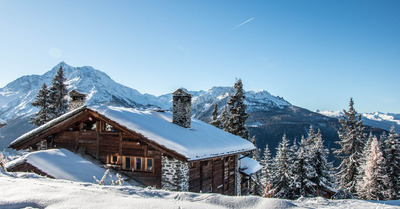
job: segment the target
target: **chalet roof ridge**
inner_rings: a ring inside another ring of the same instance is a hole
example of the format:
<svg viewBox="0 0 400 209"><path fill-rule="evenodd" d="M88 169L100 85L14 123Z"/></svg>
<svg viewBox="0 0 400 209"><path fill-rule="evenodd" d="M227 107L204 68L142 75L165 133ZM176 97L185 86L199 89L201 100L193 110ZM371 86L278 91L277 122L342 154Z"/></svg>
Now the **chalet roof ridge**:
<svg viewBox="0 0 400 209"><path fill-rule="evenodd" d="M88 110L101 116L124 127L128 130L142 135L147 139L168 150L175 152L184 157L189 161L211 158L228 155L232 155L247 152L255 149L254 145L249 141L224 131L197 119L193 118L191 129L184 128L176 124L172 123L172 114L169 112L158 112L146 109L107 106L103 105L96 105L94 106L83 106L61 116L19 137L10 144L10 147L29 141L31 137L36 136L47 129L85 110Z"/></svg>

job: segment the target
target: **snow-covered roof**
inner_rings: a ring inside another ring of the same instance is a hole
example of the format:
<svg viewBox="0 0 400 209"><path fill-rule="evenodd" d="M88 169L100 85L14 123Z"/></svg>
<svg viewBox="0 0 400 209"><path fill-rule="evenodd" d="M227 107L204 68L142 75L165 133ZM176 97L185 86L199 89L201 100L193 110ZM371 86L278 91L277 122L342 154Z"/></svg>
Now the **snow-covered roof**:
<svg viewBox="0 0 400 209"><path fill-rule="evenodd" d="M259 163L259 162L251 158L247 157L242 157L244 158L240 159L240 171L246 174L246 175L250 175L253 174L262 169L262 167Z"/></svg>
<svg viewBox="0 0 400 209"><path fill-rule="evenodd" d="M157 112L149 110L140 110L128 108L101 106L93 106L88 108L95 111L104 116L126 127L131 130L141 134L147 138L157 143L186 157L190 161L220 156L245 152L255 149L254 145L250 142L244 139L224 131L199 120L192 118L191 123L191 128L184 128L178 125L172 123L172 114L168 112Z"/></svg>
<svg viewBox="0 0 400 209"><path fill-rule="evenodd" d="M39 169L49 175L57 179L64 179L74 181L95 183L93 176L100 180L104 174L106 170L74 153L71 152L65 149L51 149L40 151L32 152L6 164L6 168L11 168L21 163L26 162Z"/></svg>
<svg viewBox="0 0 400 209"><path fill-rule="evenodd" d="M12 142L10 146L22 143L30 137L35 135L69 118L85 109L94 111L134 132L139 133L148 139L170 150L172 150L185 157L188 161L192 161L196 160L246 152L255 149L254 145L249 141L224 131L199 120L192 118L191 123L191 128L184 128L178 125L172 123L172 114L168 112L158 112L150 110L141 110L129 108L105 106L91 106L89 107L83 106L61 116L23 135Z"/></svg>

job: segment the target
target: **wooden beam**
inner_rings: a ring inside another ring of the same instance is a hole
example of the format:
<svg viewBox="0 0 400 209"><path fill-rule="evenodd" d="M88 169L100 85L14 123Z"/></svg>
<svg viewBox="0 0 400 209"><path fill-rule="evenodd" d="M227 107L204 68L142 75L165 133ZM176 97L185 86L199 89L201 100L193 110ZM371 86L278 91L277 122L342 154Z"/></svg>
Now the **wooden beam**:
<svg viewBox="0 0 400 209"><path fill-rule="evenodd" d="M79 145L79 132L75 132L75 152L78 151Z"/></svg>
<svg viewBox="0 0 400 209"><path fill-rule="evenodd" d="M122 132L119 132L119 156L122 156Z"/></svg>
<svg viewBox="0 0 400 209"><path fill-rule="evenodd" d="M96 122L96 159L99 160L100 150L100 124L98 120Z"/></svg>

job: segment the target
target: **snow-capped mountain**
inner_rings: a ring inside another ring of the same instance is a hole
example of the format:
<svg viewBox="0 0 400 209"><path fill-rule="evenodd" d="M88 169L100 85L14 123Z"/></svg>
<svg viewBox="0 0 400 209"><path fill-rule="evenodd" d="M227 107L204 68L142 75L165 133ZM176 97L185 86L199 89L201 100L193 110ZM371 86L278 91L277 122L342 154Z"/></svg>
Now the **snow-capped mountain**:
<svg viewBox="0 0 400 209"><path fill-rule="evenodd" d="M396 131L396 132L400 132L400 114L388 113L376 112L372 112L374 113L361 113L363 122L363 124L368 126L375 127L383 129L387 131L389 131L392 126L394 126ZM342 111L324 111L316 110L315 112L322 114L326 116L336 118L340 118L344 115Z"/></svg>
<svg viewBox="0 0 400 209"><path fill-rule="evenodd" d="M20 135L33 128L28 122L31 115L38 111L31 103L44 82L51 87L51 81L61 65L63 68L64 74L67 80L68 90L76 89L76 90L87 94L87 105L93 105L98 104L141 108L156 107L168 110L172 109L172 92L158 97L148 94L143 94L134 89L122 85L114 81L106 74L89 66L79 67L74 67L62 62L43 75L30 75L19 78L0 89L0 118L7 121L8 125L0 129L0 139L4 137L4 140L0 140L0 149L6 148L8 143ZM207 91L189 91L192 95L192 109L193 115L206 121L209 119L214 103L218 103L220 109L226 104L230 94L234 94L235 91L233 87L214 87ZM246 101L248 112L264 110L279 109L291 104L282 98L273 96L266 91L262 91L256 92L250 91L246 93Z"/></svg>
<svg viewBox="0 0 400 209"><path fill-rule="evenodd" d="M79 67L72 67L62 61L52 69L43 75L34 75L24 76L10 83L0 90L0 118L7 120L14 119L23 116L28 116L38 111L31 104L44 81L50 87L51 81L61 65L63 68L64 74L67 80L68 90L76 89L79 91L87 94L87 99L86 103L89 105L97 104L112 105L130 107L138 107L143 108L156 106L160 108L168 110L172 108L172 92L168 94L157 97L149 94L143 94L134 89L122 85L114 81L106 74L89 66ZM206 111L215 103L223 103L220 107L226 104L229 95L234 93L234 87L214 87L208 91L190 91L193 98L193 112L195 115ZM266 91L262 91L256 92L250 91L246 93L246 102L249 112L257 110L265 110L273 108L282 108L283 106L290 105L290 103L281 98L273 96Z"/></svg>
<svg viewBox="0 0 400 209"><path fill-rule="evenodd" d="M24 76L10 83L3 88L0 89L0 118L7 120L14 119L23 116L28 116L38 111L30 103L33 101L38 91L44 82L49 86L51 86L51 81L54 76L61 65L63 68L64 74L67 80L68 90L76 89L87 94L87 104L99 104L114 105L130 107L144 107L154 105L159 106L163 106L164 104L162 100L152 95L146 94L142 94L138 91L115 82L106 74L89 66L79 67L72 67L63 62L61 62L52 69L43 75L34 75Z"/></svg>

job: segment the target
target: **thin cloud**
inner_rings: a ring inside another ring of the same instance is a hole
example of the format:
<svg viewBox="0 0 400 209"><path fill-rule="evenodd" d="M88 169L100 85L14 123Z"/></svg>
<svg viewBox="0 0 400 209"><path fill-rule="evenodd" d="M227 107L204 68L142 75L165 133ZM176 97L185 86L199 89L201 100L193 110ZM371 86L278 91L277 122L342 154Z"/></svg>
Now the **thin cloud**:
<svg viewBox="0 0 400 209"><path fill-rule="evenodd" d="M251 18L239 24L227 31L228 32L229 32L238 28L251 21L255 19L254 17Z"/></svg>

